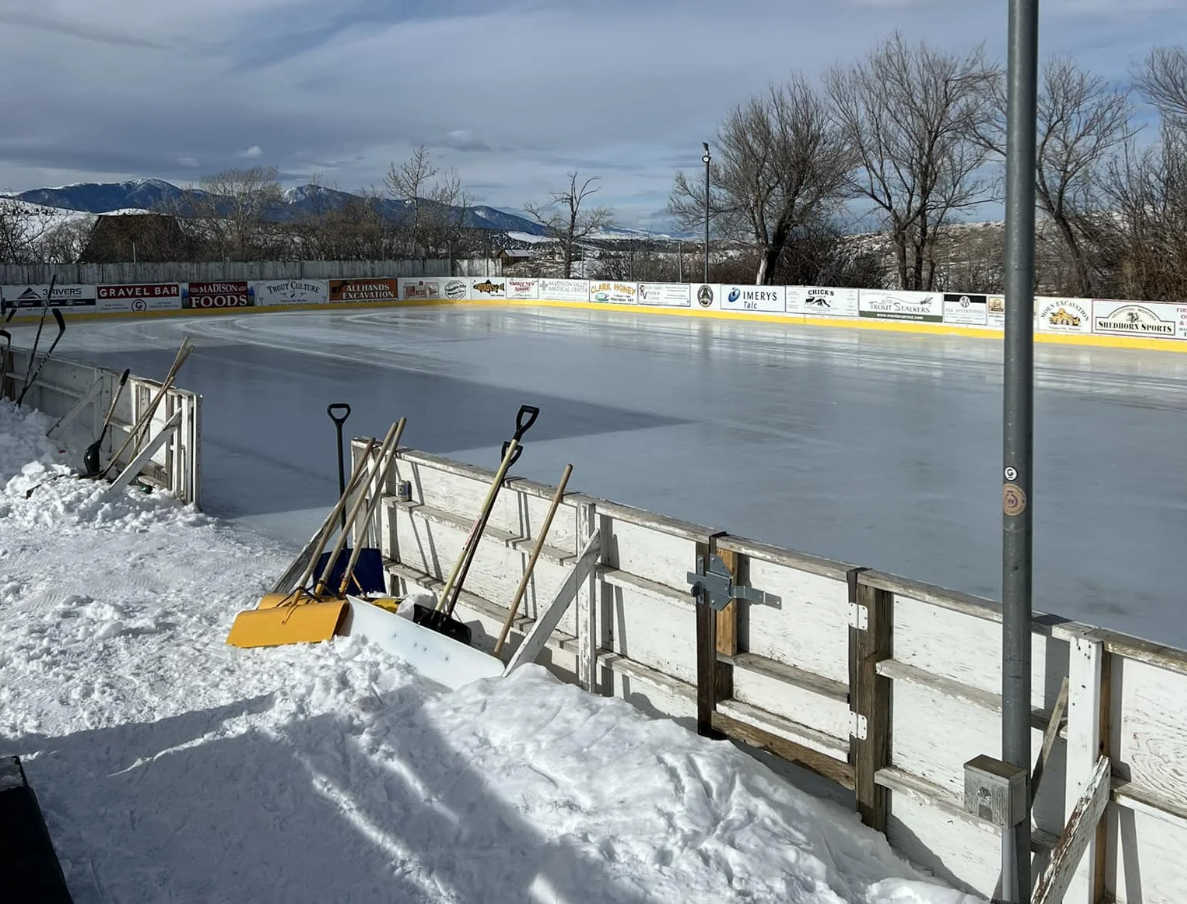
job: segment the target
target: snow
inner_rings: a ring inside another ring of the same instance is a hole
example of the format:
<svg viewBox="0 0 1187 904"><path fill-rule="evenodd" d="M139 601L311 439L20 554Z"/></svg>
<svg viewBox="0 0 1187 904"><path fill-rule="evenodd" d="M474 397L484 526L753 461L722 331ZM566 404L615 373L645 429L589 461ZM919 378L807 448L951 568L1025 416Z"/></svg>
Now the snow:
<svg viewBox="0 0 1187 904"><path fill-rule="evenodd" d="M586 694L534 665L448 693L359 638L317 644L241 651L224 643L235 612L254 605L295 551L179 505L165 494L131 489L106 497L102 485L73 477L74 461L43 437L52 420L0 400L0 730L2 755L21 755L77 903L95 902L556 901L641 902L860 902L864 904L972 904L976 899L935 883L903 862L851 812L801 792L731 745L700 738L672 722L649 719L624 701Z"/></svg>

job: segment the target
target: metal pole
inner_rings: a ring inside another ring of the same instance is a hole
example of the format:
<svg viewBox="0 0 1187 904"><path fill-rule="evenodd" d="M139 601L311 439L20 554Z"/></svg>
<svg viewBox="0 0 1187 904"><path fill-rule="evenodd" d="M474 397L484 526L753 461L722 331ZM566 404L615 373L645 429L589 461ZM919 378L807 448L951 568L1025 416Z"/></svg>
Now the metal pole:
<svg viewBox="0 0 1187 904"><path fill-rule="evenodd" d="M1039 0L1009 0L1007 143L1006 162L1004 400L1003 435L1003 661L1002 686L1003 708L1003 761L1031 770L1031 630L1032 620L1033 342L1036 136ZM1031 901L1031 828L1028 808L1026 819L1003 832L1003 900L1012 904ZM1028 774L1026 797L1030 795Z"/></svg>
<svg viewBox="0 0 1187 904"><path fill-rule="evenodd" d="M683 244L681 240L678 244L677 275L679 283L683 283L682 263L683 261Z"/></svg>
<svg viewBox="0 0 1187 904"><path fill-rule="evenodd" d="M705 225L704 248L704 259L703 282L709 283L709 236L710 214L710 170L711 156L709 152L709 146L707 142L703 142L704 154L702 159L705 165Z"/></svg>

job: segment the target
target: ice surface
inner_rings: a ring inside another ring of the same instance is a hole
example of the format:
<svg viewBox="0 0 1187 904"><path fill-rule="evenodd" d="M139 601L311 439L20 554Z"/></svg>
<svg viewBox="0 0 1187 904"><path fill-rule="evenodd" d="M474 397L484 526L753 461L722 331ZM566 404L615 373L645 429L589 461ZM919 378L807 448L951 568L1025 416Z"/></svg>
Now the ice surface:
<svg viewBox="0 0 1187 904"><path fill-rule="evenodd" d="M901 861L856 815L798 791L728 743L705 740L671 722L650 720L624 701L586 694L533 666L444 695L364 640L339 638L320 644L241 651L223 642L235 612L259 599L292 552L236 526L132 490L105 498L100 485L71 477L42 435L52 421L0 403L0 737L5 754L21 756L40 801L74 899L81 904L220 901L296 904L334 902L565 902L569 904L696 904L729 900L786 904L974 904L977 899L936 884Z"/></svg>
<svg viewBox="0 0 1187 904"><path fill-rule="evenodd" d="M399 415L408 416L405 445L493 467L522 402L543 409L514 473L554 484L568 461L574 463L572 488L790 548L997 599L1001 572L1001 341L562 309L464 307L297 313L71 325L59 347L67 353L161 378L185 331L197 345L178 382L205 395L205 508L299 544L312 533L337 492L333 431L324 406L339 400L355 406L347 431L380 437ZM1187 622L1179 617L1180 555L1187 538L1187 354L1036 345L1035 606L1040 609L1187 648Z"/></svg>

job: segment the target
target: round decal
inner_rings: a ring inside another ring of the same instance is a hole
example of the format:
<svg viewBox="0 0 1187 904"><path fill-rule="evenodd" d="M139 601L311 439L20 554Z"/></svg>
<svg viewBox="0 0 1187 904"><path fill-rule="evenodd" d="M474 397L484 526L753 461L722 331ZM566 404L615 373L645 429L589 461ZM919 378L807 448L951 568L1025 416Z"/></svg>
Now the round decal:
<svg viewBox="0 0 1187 904"><path fill-rule="evenodd" d="M714 295L712 287L708 285L701 285L697 292L697 299L699 304L703 307L707 308L712 306Z"/></svg>
<svg viewBox="0 0 1187 904"><path fill-rule="evenodd" d="M1012 467L1007 467L1004 472L1005 477L1007 481L1012 481L1016 479L1018 475L1016 469Z"/></svg>
<svg viewBox="0 0 1187 904"><path fill-rule="evenodd" d="M1008 516L1016 516L1022 513L1026 509L1027 503L1025 492L1018 485L1011 483L1006 483L1003 488L1003 512Z"/></svg>
<svg viewBox="0 0 1187 904"><path fill-rule="evenodd" d="M468 287L466 283L460 280L453 280L446 283L445 288L445 294L447 298L455 300L466 298L468 291Z"/></svg>
<svg viewBox="0 0 1187 904"><path fill-rule="evenodd" d="M147 303L142 299L134 299L131 304L131 310L135 312L145 312L147 309Z"/></svg>

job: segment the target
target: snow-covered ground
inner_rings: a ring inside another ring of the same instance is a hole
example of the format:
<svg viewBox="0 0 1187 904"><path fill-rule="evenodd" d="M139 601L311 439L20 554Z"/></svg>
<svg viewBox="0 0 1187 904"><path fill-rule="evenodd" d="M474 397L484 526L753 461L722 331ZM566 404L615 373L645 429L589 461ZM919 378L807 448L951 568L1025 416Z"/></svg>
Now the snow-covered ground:
<svg viewBox="0 0 1187 904"><path fill-rule="evenodd" d="M362 640L341 638L319 644L244 651L224 644L235 612L253 606L295 552L137 489L106 498L101 485L71 477L71 462L43 437L52 420L0 400L0 754L23 757L77 904L96 902L517 902L861 902L865 904L970 904L976 899L933 883L902 861L849 811L804 794L728 743L707 741L670 722L649 720L625 702L585 694L534 666L448 694Z"/></svg>

